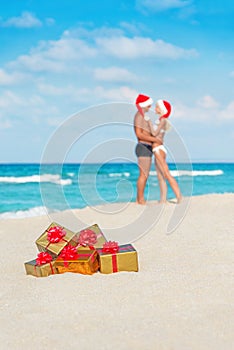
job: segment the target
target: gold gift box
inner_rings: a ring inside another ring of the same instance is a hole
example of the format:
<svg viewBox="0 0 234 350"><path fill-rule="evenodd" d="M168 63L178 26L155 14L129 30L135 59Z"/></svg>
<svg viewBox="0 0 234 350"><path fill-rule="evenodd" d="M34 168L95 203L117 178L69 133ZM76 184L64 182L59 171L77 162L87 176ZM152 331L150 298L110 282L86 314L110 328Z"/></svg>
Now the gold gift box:
<svg viewBox="0 0 234 350"><path fill-rule="evenodd" d="M76 234L70 230L54 222L53 222L40 237L36 240L36 244L40 252L50 252L53 257L55 257L59 255L59 254L62 250L68 243L74 246L76 246L77 245ZM47 238L47 235L50 228L57 226L63 228L66 232L66 234L60 242L56 243L50 243Z"/></svg>
<svg viewBox="0 0 234 350"><path fill-rule="evenodd" d="M77 250L78 254L78 258L74 260L64 260L63 258L59 257L55 260L55 265L58 273L61 274L66 272L70 272L83 274L90 275L98 271L99 267L98 259L98 255L96 250L83 249L79 249Z"/></svg>
<svg viewBox="0 0 234 350"><path fill-rule="evenodd" d="M41 265L37 265L36 260L36 259L25 263L24 265L25 265L26 274L28 275L32 275L36 277L48 277L49 275L56 274L57 272L55 265L55 261L50 261L52 262Z"/></svg>
<svg viewBox="0 0 234 350"><path fill-rule="evenodd" d="M125 244L127 245L123 245L119 246L119 251L113 254L104 252L100 249L96 250L98 251L99 258L100 272L106 274L123 271L133 271L137 272L138 270L138 258L137 253L133 246L130 244Z"/></svg>
<svg viewBox="0 0 234 350"><path fill-rule="evenodd" d="M80 233L85 230L90 230L94 232L96 234L97 238L97 242L94 244L92 246L97 249L97 248L101 248L106 241L107 241L103 233L97 224L93 224L93 225L86 228L82 230L77 232L77 236L75 237L75 241L76 239L78 244ZM79 249L84 250L85 250L89 247L85 246L86 247L79 246Z"/></svg>

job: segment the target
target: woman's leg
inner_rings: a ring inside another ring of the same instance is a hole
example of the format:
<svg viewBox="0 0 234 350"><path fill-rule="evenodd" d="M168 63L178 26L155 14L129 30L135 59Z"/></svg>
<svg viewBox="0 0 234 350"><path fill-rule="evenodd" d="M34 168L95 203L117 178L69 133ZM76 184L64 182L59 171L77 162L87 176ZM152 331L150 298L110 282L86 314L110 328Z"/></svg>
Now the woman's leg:
<svg viewBox="0 0 234 350"><path fill-rule="evenodd" d="M151 165L151 161L152 161L151 157L139 157L138 160L139 175L137 183L137 203L140 204L144 204L146 203L144 197L144 192L146 184L148 178Z"/></svg>
<svg viewBox="0 0 234 350"><path fill-rule="evenodd" d="M161 150L159 150L159 152L154 152L157 164L157 165L159 168L164 177L169 183L172 189L175 194L178 203L180 202L182 198L180 190L177 182L170 173L168 166L166 162L166 153Z"/></svg>
<svg viewBox="0 0 234 350"><path fill-rule="evenodd" d="M162 172L161 172L160 168L157 164L156 157L155 159L155 167L157 174L158 180L160 191L160 203L165 203L167 198L167 184Z"/></svg>

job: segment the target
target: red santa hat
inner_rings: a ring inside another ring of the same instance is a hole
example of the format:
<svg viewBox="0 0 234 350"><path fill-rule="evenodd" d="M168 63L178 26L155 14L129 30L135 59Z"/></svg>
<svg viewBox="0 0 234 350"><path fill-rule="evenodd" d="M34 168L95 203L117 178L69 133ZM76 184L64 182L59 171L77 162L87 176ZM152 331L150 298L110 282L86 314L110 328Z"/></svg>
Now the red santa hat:
<svg viewBox="0 0 234 350"><path fill-rule="evenodd" d="M163 100L159 100L155 103L157 104L161 111L161 116L159 117L168 118L171 112L171 104L167 101Z"/></svg>
<svg viewBox="0 0 234 350"><path fill-rule="evenodd" d="M152 97L151 99L150 97L145 95L139 94L137 98L136 99L136 105L137 105L142 108L148 107L152 105L153 103Z"/></svg>

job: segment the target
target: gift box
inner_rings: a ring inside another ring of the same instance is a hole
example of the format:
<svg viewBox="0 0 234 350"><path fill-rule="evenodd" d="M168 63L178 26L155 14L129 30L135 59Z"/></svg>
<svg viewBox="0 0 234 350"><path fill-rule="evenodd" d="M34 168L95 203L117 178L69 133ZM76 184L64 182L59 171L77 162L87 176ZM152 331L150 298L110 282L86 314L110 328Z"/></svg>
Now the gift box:
<svg viewBox="0 0 234 350"><path fill-rule="evenodd" d="M103 233L97 224L88 227L78 232L77 231L77 235L75 239L77 242L77 247L82 250L83 249L87 250L89 248L93 250L99 248L101 248L106 241L106 239Z"/></svg>
<svg viewBox="0 0 234 350"><path fill-rule="evenodd" d="M100 272L106 274L118 272L123 271L133 271L138 272L138 258L137 253L133 246L129 244L119 246L117 242L106 242L101 249L97 249L99 257Z"/></svg>
<svg viewBox="0 0 234 350"><path fill-rule="evenodd" d="M69 243L70 244L74 246L76 246L77 245L76 234L68 229L54 222L53 222L40 237L36 240L36 244L38 248L38 250L42 252L46 252L47 251L51 253L53 257L57 257L65 246Z"/></svg>
<svg viewBox="0 0 234 350"><path fill-rule="evenodd" d="M39 253L37 259L27 262L23 265L25 265L26 274L28 275L32 275L36 277L48 277L49 275L56 274L57 272L55 265L55 261L52 260L52 256L47 253L41 252L43 253Z"/></svg>
<svg viewBox="0 0 234 350"><path fill-rule="evenodd" d="M81 250L69 245L67 245L62 251L60 255L56 258L55 263L57 271L60 274L67 272L79 273L82 274L91 275L99 270L99 266L98 259L98 255L96 250L84 249Z"/></svg>

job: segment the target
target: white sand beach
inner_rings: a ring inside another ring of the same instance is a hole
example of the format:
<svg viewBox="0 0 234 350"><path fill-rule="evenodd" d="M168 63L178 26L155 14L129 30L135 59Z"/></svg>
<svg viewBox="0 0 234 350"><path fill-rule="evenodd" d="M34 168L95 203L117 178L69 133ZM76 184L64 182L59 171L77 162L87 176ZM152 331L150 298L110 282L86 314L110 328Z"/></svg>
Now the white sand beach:
<svg viewBox="0 0 234 350"><path fill-rule="evenodd" d="M1 329L0 348L4 350L79 349L83 350L98 349L124 350L128 349L161 350L230 350L234 348L234 254L234 194L194 196L181 223L171 234L167 234L167 227L169 219L176 206L170 203L165 206L159 218L150 229L148 233L137 239L129 234L126 239L134 238L132 243L138 252L139 264L139 272L123 272L106 275L98 273L91 276L69 273L41 278L25 275L24 262L34 259L37 254L35 241L51 222L51 217L46 216L31 218L2 220L0 225L1 253L0 325ZM116 235L109 234L111 227L122 226L133 220L137 212L144 221L144 214L140 214L143 207L131 202L124 210L107 215L91 208L87 208L74 211L75 215L88 224L98 223L108 239L117 239ZM76 227L75 219L70 220L70 211L56 214L57 222L73 230L78 230L84 227ZM157 212L160 205L149 203ZM117 207L113 204L108 206L112 213ZM119 241L124 242L126 238L121 236Z"/></svg>

